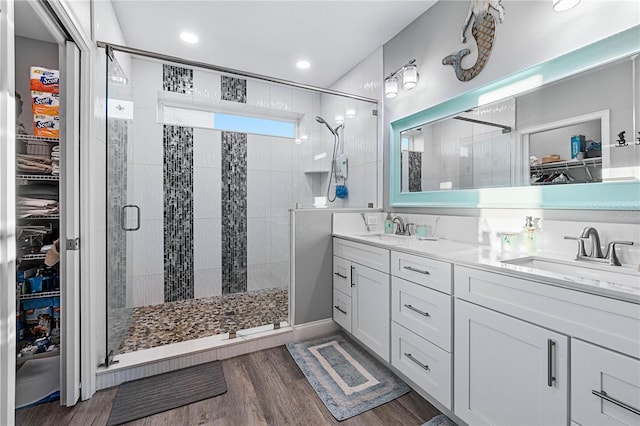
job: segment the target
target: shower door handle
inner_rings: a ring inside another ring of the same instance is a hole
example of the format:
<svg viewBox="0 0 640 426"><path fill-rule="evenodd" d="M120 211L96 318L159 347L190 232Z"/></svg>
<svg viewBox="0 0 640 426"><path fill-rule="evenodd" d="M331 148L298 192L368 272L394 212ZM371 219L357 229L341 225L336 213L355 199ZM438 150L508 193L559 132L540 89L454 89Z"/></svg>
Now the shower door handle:
<svg viewBox="0 0 640 426"><path fill-rule="evenodd" d="M139 206L135 205L124 205L121 210L121 229L125 231L136 231L140 229L140 210ZM128 208L136 208L136 227L127 227L126 220L126 212Z"/></svg>

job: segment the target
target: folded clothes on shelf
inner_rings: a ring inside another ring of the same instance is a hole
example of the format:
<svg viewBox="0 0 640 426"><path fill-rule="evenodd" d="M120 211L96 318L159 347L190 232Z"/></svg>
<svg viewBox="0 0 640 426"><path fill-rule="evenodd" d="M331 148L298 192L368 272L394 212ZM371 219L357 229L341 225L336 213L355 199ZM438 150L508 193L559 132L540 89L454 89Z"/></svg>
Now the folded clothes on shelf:
<svg viewBox="0 0 640 426"><path fill-rule="evenodd" d="M42 199L19 196L16 199L16 215L20 218L24 218L32 216L40 216L55 215L59 214L59 204L57 200Z"/></svg>
<svg viewBox="0 0 640 426"><path fill-rule="evenodd" d="M52 169L52 162L51 158L33 155L23 154L16 154L16 169L21 172L32 173L51 173Z"/></svg>

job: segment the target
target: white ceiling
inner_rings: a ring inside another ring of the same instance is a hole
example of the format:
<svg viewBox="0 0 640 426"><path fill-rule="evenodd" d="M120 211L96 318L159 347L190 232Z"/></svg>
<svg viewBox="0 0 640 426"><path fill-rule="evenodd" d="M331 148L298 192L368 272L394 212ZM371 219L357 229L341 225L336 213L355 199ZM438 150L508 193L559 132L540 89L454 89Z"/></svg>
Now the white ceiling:
<svg viewBox="0 0 640 426"><path fill-rule="evenodd" d="M136 48L316 86L328 87L408 25L436 2L419 0L407 1L254 1L238 0L232 1L202 0L198 1L174 0L112 0L114 7L128 46ZM179 35L183 30L197 34L200 40L196 45L189 45L180 40ZM294 64L302 58L312 63L309 70L298 70Z"/></svg>

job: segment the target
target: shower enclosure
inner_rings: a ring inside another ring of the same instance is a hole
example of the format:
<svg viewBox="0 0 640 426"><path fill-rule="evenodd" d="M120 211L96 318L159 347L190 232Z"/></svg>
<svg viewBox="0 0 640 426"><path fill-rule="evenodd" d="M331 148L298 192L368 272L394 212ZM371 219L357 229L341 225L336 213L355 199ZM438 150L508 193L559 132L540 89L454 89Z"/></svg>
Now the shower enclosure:
<svg viewBox="0 0 640 426"><path fill-rule="evenodd" d="M371 101L235 75L210 68L160 60L151 56L107 50L107 132L106 136L107 176L107 365L116 355L214 335L220 341L289 325L291 289L291 209L318 206L328 186L335 192L335 181L330 176L335 150L334 135L314 118L318 116L332 117L348 108L354 115L343 124L340 143L344 177L340 184L354 186L348 198L338 200L340 207L365 207L377 198L377 104Z"/></svg>

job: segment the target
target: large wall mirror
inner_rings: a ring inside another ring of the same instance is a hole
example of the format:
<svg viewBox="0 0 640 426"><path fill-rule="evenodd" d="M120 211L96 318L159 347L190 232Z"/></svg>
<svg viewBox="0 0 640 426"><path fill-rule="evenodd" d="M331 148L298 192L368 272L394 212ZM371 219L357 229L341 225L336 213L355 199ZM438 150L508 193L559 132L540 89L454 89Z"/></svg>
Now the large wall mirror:
<svg viewBox="0 0 640 426"><path fill-rule="evenodd" d="M391 123L390 204L395 206L621 209L640 209L640 85L640 26L628 30L558 58L467 93L441 104Z"/></svg>

